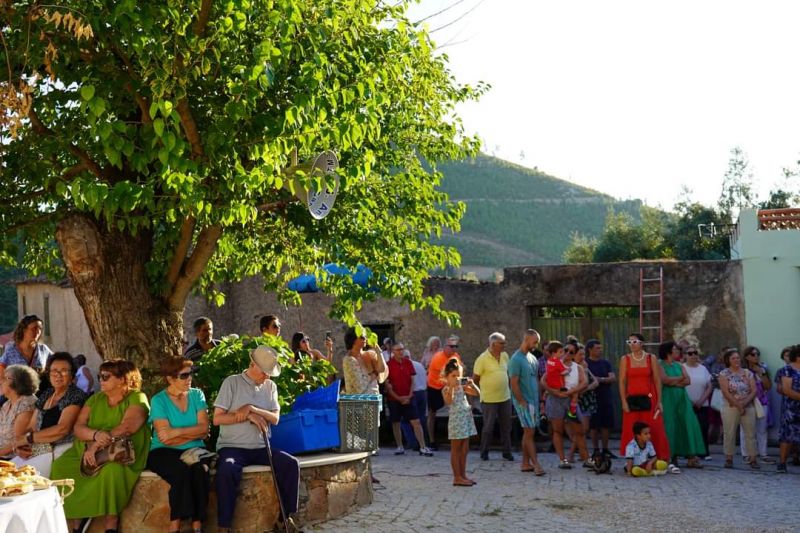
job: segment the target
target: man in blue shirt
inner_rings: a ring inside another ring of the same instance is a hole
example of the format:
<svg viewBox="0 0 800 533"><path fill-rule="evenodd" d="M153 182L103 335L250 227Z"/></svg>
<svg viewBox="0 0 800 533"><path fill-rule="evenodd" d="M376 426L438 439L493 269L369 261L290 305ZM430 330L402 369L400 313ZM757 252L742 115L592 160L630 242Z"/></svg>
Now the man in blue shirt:
<svg viewBox="0 0 800 533"><path fill-rule="evenodd" d="M533 472L537 477L545 473L538 461L534 440L535 428L538 427L540 414L540 396L538 388L538 361L532 353L540 341L540 334L531 328L525 332L522 343L518 350L514 352L508 364L508 372L510 379L512 402L523 430L522 445L522 457L521 472Z"/></svg>

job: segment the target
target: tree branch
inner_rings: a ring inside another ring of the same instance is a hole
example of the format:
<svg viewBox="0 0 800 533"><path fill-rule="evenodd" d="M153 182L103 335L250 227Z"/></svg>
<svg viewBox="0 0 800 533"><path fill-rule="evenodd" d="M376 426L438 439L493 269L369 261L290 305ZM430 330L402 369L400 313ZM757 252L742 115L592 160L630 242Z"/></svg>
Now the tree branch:
<svg viewBox="0 0 800 533"><path fill-rule="evenodd" d="M167 300L169 308L175 310L183 310L187 297L195 283L200 277L216 249L216 245L222 234L222 227L220 223L204 228L199 235L193 252L186 262L183 273L176 282Z"/></svg>
<svg viewBox="0 0 800 533"><path fill-rule="evenodd" d="M103 179L107 178L102 168L91 158L87 152L75 145L70 143L69 147L69 151L76 157L98 178ZM35 133L43 136L56 137L55 132L43 124L31 104L30 108L28 112L28 117L31 121L31 125Z"/></svg>
<svg viewBox="0 0 800 533"><path fill-rule="evenodd" d="M187 98L182 98L178 103L176 110L181 119L181 123L186 137L190 144L192 149L192 158L196 160L204 157L204 150L197 126L188 104Z"/></svg>
<svg viewBox="0 0 800 533"><path fill-rule="evenodd" d="M201 6L199 11L198 18L194 25L194 32L198 37L202 37L205 31L210 16L212 4L212 0L202 0Z"/></svg>
<svg viewBox="0 0 800 533"><path fill-rule="evenodd" d="M295 201L296 200L283 200L275 202L260 205L256 208L260 212L276 211L286 206Z"/></svg>
<svg viewBox="0 0 800 533"><path fill-rule="evenodd" d="M177 281L186 258L187 253L191 244L196 220L193 216L187 216L182 224L180 232L180 238L175 250L175 252L170 264L166 278L168 286L166 290L171 290Z"/></svg>

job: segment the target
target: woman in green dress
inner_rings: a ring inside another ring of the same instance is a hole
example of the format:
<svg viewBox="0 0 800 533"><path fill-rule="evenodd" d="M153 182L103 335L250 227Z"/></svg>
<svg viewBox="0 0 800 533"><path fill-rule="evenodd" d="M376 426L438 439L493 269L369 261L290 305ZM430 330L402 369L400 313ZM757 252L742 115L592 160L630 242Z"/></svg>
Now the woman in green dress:
<svg viewBox="0 0 800 533"><path fill-rule="evenodd" d="M52 464L52 479L62 479L71 478L75 480L75 492L65 500L64 510L73 532L78 528L81 519L103 516L106 533L117 531L119 515L127 504L140 473L145 467L150 441L149 427L146 423L150 411L146 395L139 390L141 386L141 374L132 362L121 360L112 360L103 362L99 371L100 391L88 399L79 414L74 430L74 446ZM95 454L118 437L128 437L132 440L135 453L135 462L128 466L109 461L96 475L89 477L82 474L80 469L82 459L90 466L95 465ZM89 451L84 458L84 451Z"/></svg>
<svg viewBox="0 0 800 533"><path fill-rule="evenodd" d="M675 360L680 353L680 347L671 341L659 345L659 354L661 370L663 416L665 429L669 442L672 455L672 462L668 468L671 473L680 473L676 462L679 456L688 457L687 468L703 468L698 456L704 453L704 444L698 420L693 410L691 401L685 389L690 383L690 378L682 365Z"/></svg>

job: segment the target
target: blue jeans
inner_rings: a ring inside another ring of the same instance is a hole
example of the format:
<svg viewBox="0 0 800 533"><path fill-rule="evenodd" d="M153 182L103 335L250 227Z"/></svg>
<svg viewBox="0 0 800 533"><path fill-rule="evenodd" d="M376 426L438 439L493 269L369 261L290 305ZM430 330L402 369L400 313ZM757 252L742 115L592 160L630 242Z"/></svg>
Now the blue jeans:
<svg viewBox="0 0 800 533"><path fill-rule="evenodd" d="M227 447L218 450L218 455L216 479L216 488L218 511L218 527L230 528L232 523L238 488L241 481L243 467L253 465L268 465L266 448L251 449ZM298 461L294 456L272 447L273 474L278 483L280 495L287 516L297 511L298 505L300 470Z"/></svg>
<svg viewBox="0 0 800 533"><path fill-rule="evenodd" d="M426 443L430 444L430 439L427 428L427 391L425 390L414 391L413 401L415 405L419 419L423 429L424 436ZM410 423L404 421L401 424L401 428L408 447L413 448L419 446Z"/></svg>

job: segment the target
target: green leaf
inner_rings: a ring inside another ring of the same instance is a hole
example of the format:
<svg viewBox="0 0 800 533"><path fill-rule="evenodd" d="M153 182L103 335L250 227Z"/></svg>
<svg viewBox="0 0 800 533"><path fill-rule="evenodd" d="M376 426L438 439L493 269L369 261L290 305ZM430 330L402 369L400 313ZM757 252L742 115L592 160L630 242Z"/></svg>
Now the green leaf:
<svg viewBox="0 0 800 533"><path fill-rule="evenodd" d="M95 87L92 85L83 85L80 90L81 98L85 101L91 101L95 94Z"/></svg>
<svg viewBox="0 0 800 533"><path fill-rule="evenodd" d="M163 119L159 118L158 118L153 121L153 127L155 132L157 136L161 137L163 135L164 129L164 123Z"/></svg>

